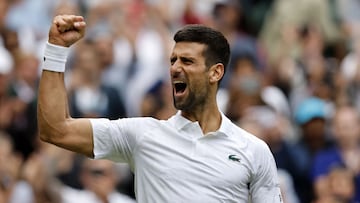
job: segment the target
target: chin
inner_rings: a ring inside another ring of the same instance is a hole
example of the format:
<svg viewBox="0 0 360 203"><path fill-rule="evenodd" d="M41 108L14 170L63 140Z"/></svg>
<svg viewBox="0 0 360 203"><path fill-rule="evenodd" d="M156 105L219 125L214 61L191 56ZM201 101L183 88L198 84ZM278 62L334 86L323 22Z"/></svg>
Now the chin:
<svg viewBox="0 0 360 203"><path fill-rule="evenodd" d="M187 105L181 102L177 101L174 100L174 107L178 110L185 110L186 109Z"/></svg>
<svg viewBox="0 0 360 203"><path fill-rule="evenodd" d="M196 98L192 95L188 95L185 97L173 97L173 101L174 107L178 110L186 111L191 110L194 106Z"/></svg>
<svg viewBox="0 0 360 203"><path fill-rule="evenodd" d="M183 106L177 103L174 103L174 105L175 109L179 110L183 110L185 108Z"/></svg>

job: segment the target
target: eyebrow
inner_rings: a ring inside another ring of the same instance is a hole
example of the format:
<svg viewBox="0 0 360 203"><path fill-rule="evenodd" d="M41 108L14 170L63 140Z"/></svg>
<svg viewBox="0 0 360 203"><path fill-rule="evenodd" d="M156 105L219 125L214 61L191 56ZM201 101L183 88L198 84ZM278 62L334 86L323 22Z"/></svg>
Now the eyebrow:
<svg viewBox="0 0 360 203"><path fill-rule="evenodd" d="M185 60L183 59L188 60L189 60L193 61L197 59L195 57L187 56L180 56L180 59Z"/></svg>
<svg viewBox="0 0 360 203"><path fill-rule="evenodd" d="M171 56L170 59L170 61L172 61L178 58L183 61L183 60L190 61L196 61L196 58L191 56L178 56L180 57L175 56Z"/></svg>

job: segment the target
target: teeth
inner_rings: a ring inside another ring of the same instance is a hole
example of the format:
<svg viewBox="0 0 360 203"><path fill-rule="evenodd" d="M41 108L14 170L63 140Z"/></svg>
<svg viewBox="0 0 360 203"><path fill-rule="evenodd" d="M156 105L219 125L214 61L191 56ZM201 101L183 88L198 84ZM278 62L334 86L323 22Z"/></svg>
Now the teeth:
<svg viewBox="0 0 360 203"><path fill-rule="evenodd" d="M185 82L181 81L174 81L173 84L183 84Z"/></svg>

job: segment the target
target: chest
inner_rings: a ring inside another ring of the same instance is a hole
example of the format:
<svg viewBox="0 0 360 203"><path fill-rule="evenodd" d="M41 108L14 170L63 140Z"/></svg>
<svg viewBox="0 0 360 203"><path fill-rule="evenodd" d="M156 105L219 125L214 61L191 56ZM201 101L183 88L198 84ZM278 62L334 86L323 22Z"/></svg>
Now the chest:
<svg viewBox="0 0 360 203"><path fill-rule="evenodd" d="M247 185L250 181L252 174L252 159L250 154L241 148L231 139L224 135L215 135L197 136L195 131L184 132L173 130L156 129L146 133L136 152L136 165L140 166L138 172L147 174L154 178L156 181L175 184L184 186L184 190L198 189L199 187L216 190L226 188L237 191L237 188L247 188Z"/></svg>

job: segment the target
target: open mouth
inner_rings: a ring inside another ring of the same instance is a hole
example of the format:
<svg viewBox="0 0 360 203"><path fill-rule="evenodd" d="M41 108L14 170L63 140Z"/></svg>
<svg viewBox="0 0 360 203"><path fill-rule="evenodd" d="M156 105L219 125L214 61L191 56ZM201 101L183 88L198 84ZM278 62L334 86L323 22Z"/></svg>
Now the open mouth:
<svg viewBox="0 0 360 203"><path fill-rule="evenodd" d="M181 81L176 81L175 83L174 81L174 86L175 92L176 94L180 94L184 93L185 90L187 86L187 84Z"/></svg>

